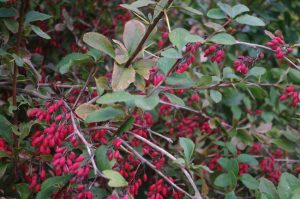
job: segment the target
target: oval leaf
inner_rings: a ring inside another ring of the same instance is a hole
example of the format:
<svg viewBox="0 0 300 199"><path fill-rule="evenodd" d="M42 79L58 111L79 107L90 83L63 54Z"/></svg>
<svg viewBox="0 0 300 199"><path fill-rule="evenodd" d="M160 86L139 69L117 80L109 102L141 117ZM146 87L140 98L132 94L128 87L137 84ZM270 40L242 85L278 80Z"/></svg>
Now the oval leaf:
<svg viewBox="0 0 300 199"><path fill-rule="evenodd" d="M135 70L131 67L127 68L119 67L116 63L114 66L112 77L112 89L115 91L122 91L126 89L131 83L135 81Z"/></svg>
<svg viewBox="0 0 300 199"><path fill-rule="evenodd" d="M240 16L235 19L238 23L243 24L249 25L252 26L265 26L265 24L262 20L257 17L246 14L241 16Z"/></svg>
<svg viewBox="0 0 300 199"><path fill-rule="evenodd" d="M221 33L217 34L210 39L210 41L211 41L218 44L227 45L232 45L236 43L235 38L229 34L225 33Z"/></svg>
<svg viewBox="0 0 300 199"><path fill-rule="evenodd" d="M88 45L102 52L107 54L113 58L115 57L115 53L112 44L108 38L101 34L94 32L88 32L90 33L85 33L83 37L83 41Z"/></svg>
<svg viewBox="0 0 300 199"><path fill-rule="evenodd" d="M109 180L108 185L111 187L123 187L128 186L128 183L120 173L116 171L112 170L104 170L103 173Z"/></svg>
<svg viewBox="0 0 300 199"><path fill-rule="evenodd" d="M124 30L123 37L124 46L125 45L129 53L131 56L136 49L143 37L146 31L145 25L144 24L137 20L134 19L129 21L125 24Z"/></svg>
<svg viewBox="0 0 300 199"><path fill-rule="evenodd" d="M124 113L123 112L123 111L119 109L116 109L111 107L107 107L96 111L92 112L88 114L85 120L87 123L100 122L101 122L113 119L118 116Z"/></svg>

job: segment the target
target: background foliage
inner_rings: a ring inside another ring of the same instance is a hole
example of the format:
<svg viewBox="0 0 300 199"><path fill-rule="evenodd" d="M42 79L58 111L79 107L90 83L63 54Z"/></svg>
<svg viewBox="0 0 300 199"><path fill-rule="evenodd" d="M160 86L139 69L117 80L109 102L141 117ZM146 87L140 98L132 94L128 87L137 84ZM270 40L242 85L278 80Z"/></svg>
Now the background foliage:
<svg viewBox="0 0 300 199"><path fill-rule="evenodd" d="M300 153L299 131L300 73L299 49L300 21L300 1L277 1L214 1L188 0L182 1L162 0L158 1L142 0L135 1L107 0L94 1L0 0L0 195L7 198L204 198L264 198L295 199L299 197L300 183L298 176L300 169L299 159Z"/></svg>

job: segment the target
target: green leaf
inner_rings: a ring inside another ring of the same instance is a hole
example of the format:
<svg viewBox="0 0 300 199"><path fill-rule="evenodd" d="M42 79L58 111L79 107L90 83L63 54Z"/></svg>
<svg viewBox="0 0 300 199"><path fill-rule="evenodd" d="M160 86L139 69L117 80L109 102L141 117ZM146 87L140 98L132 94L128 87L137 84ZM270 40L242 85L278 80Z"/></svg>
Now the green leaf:
<svg viewBox="0 0 300 199"><path fill-rule="evenodd" d="M113 58L115 58L115 53L111 42L108 38L103 35L99 33L93 32L88 32L83 35L83 41L88 45L106 54L107 54Z"/></svg>
<svg viewBox="0 0 300 199"><path fill-rule="evenodd" d="M0 17L12 17L16 16L17 12L14 8L2 8L4 7L0 8Z"/></svg>
<svg viewBox="0 0 300 199"><path fill-rule="evenodd" d="M51 37L37 26L33 25L31 25L32 30L39 36L45 39L51 39Z"/></svg>
<svg viewBox="0 0 300 199"><path fill-rule="evenodd" d="M257 77L263 75L266 71L267 70L263 67L253 67L253 69L252 67L248 73L249 76L253 76Z"/></svg>
<svg viewBox="0 0 300 199"><path fill-rule="evenodd" d="M52 16L36 11L29 11L26 15L25 19L25 23L30 23L36 21L43 21L48 19L52 17Z"/></svg>
<svg viewBox="0 0 300 199"><path fill-rule="evenodd" d="M300 180L291 174L285 172L281 175L278 187L278 191L280 199L287 199L292 198L293 194L293 191L299 188L300 186Z"/></svg>
<svg viewBox="0 0 300 199"><path fill-rule="evenodd" d="M31 193L30 188L29 190L29 185L24 183L22 183L14 185L16 186L16 189L20 197L20 199L25 199L29 198L29 197Z"/></svg>
<svg viewBox="0 0 300 199"><path fill-rule="evenodd" d="M290 68L288 74L288 75L291 79L293 82L300 83L300 72L297 70L293 68Z"/></svg>
<svg viewBox="0 0 300 199"><path fill-rule="evenodd" d="M113 119L118 116L122 115L123 113L123 111L119 109L117 109L110 107L105 107L107 108L102 108L99 110L92 112L88 114L85 120L87 123L100 122L101 122Z"/></svg>
<svg viewBox="0 0 300 199"><path fill-rule="evenodd" d="M183 106L185 106L185 102L180 98L173 94L169 93L164 93L168 98L169 99L171 103L176 104Z"/></svg>
<svg viewBox="0 0 300 199"><path fill-rule="evenodd" d="M120 6L131 11L136 13L136 14L144 17L145 19L145 15L136 7L129 4L121 4Z"/></svg>
<svg viewBox="0 0 300 199"><path fill-rule="evenodd" d="M226 142L225 145L225 146L228 150L228 151L234 155L238 154L237 153L236 146L230 142Z"/></svg>
<svg viewBox="0 0 300 199"><path fill-rule="evenodd" d="M153 15L153 19L156 19L154 18L158 17L159 13L165 8L168 3L168 0L159 0L155 7Z"/></svg>
<svg viewBox="0 0 300 199"><path fill-rule="evenodd" d="M233 13L232 8L231 6L225 3L219 2L217 4L221 10L225 13L230 17L233 17Z"/></svg>
<svg viewBox="0 0 300 199"><path fill-rule="evenodd" d="M162 58L159 58L158 63L159 68L162 73L166 76L169 71L176 62L177 59L172 59L164 57L160 57Z"/></svg>
<svg viewBox="0 0 300 199"><path fill-rule="evenodd" d="M299 187L294 190L293 191L292 198L290 199L299 199L300 193L300 187Z"/></svg>
<svg viewBox="0 0 300 199"><path fill-rule="evenodd" d="M200 11L191 7L184 5L180 7L182 8L188 12L192 14L201 15L202 15L204 14Z"/></svg>
<svg viewBox="0 0 300 199"><path fill-rule="evenodd" d="M157 2L150 0L136 0L138 1L134 1L131 5L135 5L133 6L140 8L138 7L143 7L147 6L151 4L155 4Z"/></svg>
<svg viewBox="0 0 300 199"><path fill-rule="evenodd" d="M117 135L121 135L123 133L128 131L132 129L134 121L135 121L135 118L132 116L130 116L118 129L116 133Z"/></svg>
<svg viewBox="0 0 300 199"><path fill-rule="evenodd" d="M221 24L210 22L208 22L204 24L205 26L213 29L218 32L224 32L225 30L225 29Z"/></svg>
<svg viewBox="0 0 300 199"><path fill-rule="evenodd" d="M135 96L128 93L129 92L122 91L118 91L116 92L108 93L100 97L97 101L98 104L112 104L118 102L125 102L129 101L134 100Z"/></svg>
<svg viewBox="0 0 300 199"><path fill-rule="evenodd" d="M250 86L252 87L248 87L248 89L249 93L253 95L254 99L258 99L261 100L265 99L268 95L268 94L263 88L256 86Z"/></svg>
<svg viewBox="0 0 300 199"><path fill-rule="evenodd" d="M90 56L86 54L80 53L73 53L66 55L57 65L57 67L60 73L63 74L67 73L73 65L78 65L86 63L90 61Z"/></svg>
<svg viewBox="0 0 300 199"><path fill-rule="evenodd" d="M219 157L218 162L222 167L224 169L228 171L232 171L235 175L237 175L239 170L238 161L236 159L220 158Z"/></svg>
<svg viewBox="0 0 300 199"><path fill-rule="evenodd" d="M216 19L225 19L226 17L226 16L222 10L218 8L212 8L214 9L210 9L207 13L207 15L209 18Z"/></svg>
<svg viewBox="0 0 300 199"><path fill-rule="evenodd" d="M182 148L183 148L184 152L184 157L187 163L189 163L190 162L195 148L195 144L194 143L191 139L182 137L179 138L179 143Z"/></svg>
<svg viewBox="0 0 300 199"><path fill-rule="evenodd" d="M18 32L18 22L16 20L10 19L3 19L3 21L8 30L15 34L16 33Z"/></svg>
<svg viewBox="0 0 300 199"><path fill-rule="evenodd" d="M139 90L143 92L145 91L146 84L145 80L140 74L136 74L136 76L134 84L138 91Z"/></svg>
<svg viewBox="0 0 300 199"><path fill-rule="evenodd" d="M150 70L152 69L144 66L142 67L135 68L135 72L142 77L144 77L141 79L145 79L148 80L150 76Z"/></svg>
<svg viewBox="0 0 300 199"><path fill-rule="evenodd" d="M128 88L129 85L135 81L135 76L136 72L135 71L132 67L126 68L118 66L116 63L114 65L112 77L112 81L111 85L113 90L116 91L122 91Z"/></svg>
<svg viewBox="0 0 300 199"><path fill-rule="evenodd" d="M99 76L101 77L95 78L95 79L97 90L100 97L104 92L106 90L111 90L109 84L108 78L104 76Z"/></svg>
<svg viewBox="0 0 300 199"><path fill-rule="evenodd" d="M246 163L250 165L254 166L258 165L258 161L251 155L247 154L240 154L237 158L239 162Z"/></svg>
<svg viewBox="0 0 300 199"><path fill-rule="evenodd" d="M277 146L278 147L288 152L295 152L295 150L297 146L297 144L293 142L290 141L284 137L280 137L282 138L277 138L272 140L271 142Z"/></svg>
<svg viewBox="0 0 300 199"><path fill-rule="evenodd" d="M145 17L143 18L147 18L145 16L138 8L147 6L147 5L151 4L155 4L155 2L154 1L146 0L137 0L130 4L121 4L121 7L125 8L134 12L139 15Z"/></svg>
<svg viewBox="0 0 300 199"><path fill-rule="evenodd" d="M152 110L158 105L159 101L159 96L156 94L154 94L148 97L143 95L136 95L135 98L135 105L140 108L144 110Z"/></svg>
<svg viewBox="0 0 300 199"><path fill-rule="evenodd" d="M12 125L4 116L0 114L0 137L4 139L5 141L11 145L13 145L12 130Z"/></svg>
<svg viewBox="0 0 300 199"><path fill-rule="evenodd" d="M186 35L185 40L186 42L191 43L199 42L203 43L205 40L201 37L198 35L193 35L191 34L187 36Z"/></svg>
<svg viewBox="0 0 300 199"><path fill-rule="evenodd" d="M132 55L136 49L143 37L146 31L145 25L139 21L134 19L127 22L126 23L124 28L123 39L124 44L126 47L128 51L129 55Z"/></svg>
<svg viewBox="0 0 300 199"><path fill-rule="evenodd" d="M102 146L98 147L96 151L95 150L96 164L100 171L102 171L112 169L113 163L113 162L108 159L107 154L108 146L104 145L100 145Z"/></svg>
<svg viewBox="0 0 300 199"><path fill-rule="evenodd" d="M232 112L235 119L239 120L241 118L242 112L239 106L231 106L230 108Z"/></svg>
<svg viewBox="0 0 300 199"><path fill-rule="evenodd" d="M41 187L41 191L39 192L38 193L36 198L39 199L50 199L52 193L57 191L65 185L72 177L71 175L66 175L62 176L56 176L48 178L44 181Z"/></svg>
<svg viewBox="0 0 300 199"><path fill-rule="evenodd" d="M239 79L239 77L235 75L233 69L229 67L225 67L223 70L223 78L226 79Z"/></svg>
<svg viewBox="0 0 300 199"><path fill-rule="evenodd" d="M259 187L259 181L253 177L249 174L244 174L242 175L241 175L240 179L241 181L248 189L253 190L257 190Z"/></svg>
<svg viewBox="0 0 300 199"><path fill-rule="evenodd" d="M225 195L225 199L236 199L235 193L232 191L230 192Z"/></svg>
<svg viewBox="0 0 300 199"><path fill-rule="evenodd" d="M166 50L161 53L162 56L166 58L174 59L178 59L182 58L181 52L180 54L176 49L172 48L170 48Z"/></svg>
<svg viewBox="0 0 300 199"><path fill-rule="evenodd" d="M218 91L214 90L210 90L210 96L215 103L219 103L222 99L222 94Z"/></svg>
<svg viewBox="0 0 300 199"><path fill-rule="evenodd" d="M82 104L76 108L75 112L77 116L78 116L82 119L85 120L88 114L97 110L98 108L97 106L92 104L85 103L83 104Z"/></svg>
<svg viewBox="0 0 300 199"><path fill-rule="evenodd" d="M209 173L214 173L214 171L213 171L208 167L200 164L196 165L192 164L192 166L191 164L192 168L196 170L199 169L202 171L203 170L207 171Z"/></svg>
<svg viewBox="0 0 300 199"><path fill-rule="evenodd" d="M5 157L11 157L11 155L4 151L1 151L0 149L0 158Z"/></svg>
<svg viewBox="0 0 300 199"><path fill-rule="evenodd" d="M230 173L224 173L220 175L215 179L214 184L215 185L219 187L225 187L223 188L230 186L230 187L234 187L236 184L237 179L236 178L235 174L232 172L228 172Z"/></svg>
<svg viewBox="0 0 300 199"><path fill-rule="evenodd" d="M274 199L279 199L279 196L277 192L276 188L273 183L269 180L265 178L261 178L260 180L259 187L260 192L264 193L265 194L271 198Z"/></svg>
<svg viewBox="0 0 300 199"><path fill-rule="evenodd" d="M92 48L90 48L88 52L86 54L92 57L93 57L94 61L97 62L101 59L102 55L101 57L101 52L96 49Z"/></svg>
<svg viewBox="0 0 300 199"><path fill-rule="evenodd" d="M212 77L210 76L201 76L199 80L197 80L195 84L197 85L195 86L199 86L198 87L210 85L212 82Z"/></svg>
<svg viewBox="0 0 300 199"><path fill-rule="evenodd" d="M0 163L0 180L2 178L6 171L9 165L10 164L3 161L1 162Z"/></svg>
<svg viewBox="0 0 300 199"><path fill-rule="evenodd" d="M24 63L23 59L19 56L13 53L12 56L13 57L16 64L17 65L21 67L25 64Z"/></svg>
<svg viewBox="0 0 300 199"><path fill-rule="evenodd" d="M185 73L179 74L175 73L171 75L172 76L167 77L166 82L166 84L173 86L176 86L182 88L187 88L192 86L193 85L193 81L189 75L187 74L189 73Z"/></svg>
<svg viewBox="0 0 300 199"><path fill-rule="evenodd" d="M246 14L241 16L240 16L235 19L235 21L241 24L244 24L252 26L265 26L265 24L262 20L257 17Z"/></svg>
<svg viewBox="0 0 300 199"><path fill-rule="evenodd" d="M248 7L242 4L239 4L235 5L232 9L232 18L233 18L241 14L242 13L250 11Z"/></svg>
<svg viewBox="0 0 300 199"><path fill-rule="evenodd" d="M124 187L128 186L128 183L120 173L116 171L112 170L104 170L103 173L109 180L108 185L111 187Z"/></svg>
<svg viewBox="0 0 300 199"><path fill-rule="evenodd" d="M232 45L236 43L235 38L229 34L225 33L221 33L217 34L210 39L210 41L211 41L217 44L228 45Z"/></svg>
<svg viewBox="0 0 300 199"><path fill-rule="evenodd" d="M186 42L185 38L190 35L189 31L188 31L185 29L181 28L177 28L173 30L169 33L169 39L171 43L177 47L180 52L187 43L187 40Z"/></svg>

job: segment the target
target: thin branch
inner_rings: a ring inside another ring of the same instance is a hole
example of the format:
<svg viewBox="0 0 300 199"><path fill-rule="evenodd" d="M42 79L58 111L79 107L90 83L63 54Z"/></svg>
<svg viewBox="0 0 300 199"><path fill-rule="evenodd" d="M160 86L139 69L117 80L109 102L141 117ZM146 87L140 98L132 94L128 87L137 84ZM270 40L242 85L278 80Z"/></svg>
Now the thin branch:
<svg viewBox="0 0 300 199"><path fill-rule="evenodd" d="M74 108L72 109L76 108L77 104L78 104L79 100L83 93L86 89L86 88L90 81L93 76L97 70L97 68L95 67L93 67L90 72L88 77L85 83L76 99L76 100L72 108Z"/></svg>
<svg viewBox="0 0 300 199"><path fill-rule="evenodd" d="M176 108L187 110L194 113L199 114L205 118L208 119L210 119L210 117L204 113L200 111L193 109L189 107L176 104L173 104L162 100L158 101L162 104L163 104L175 107Z"/></svg>
<svg viewBox="0 0 300 199"><path fill-rule="evenodd" d="M233 19L229 18L228 19L221 27L216 30L205 39L205 42L210 40L211 38L225 27L233 21L231 20Z"/></svg>
<svg viewBox="0 0 300 199"><path fill-rule="evenodd" d="M161 153L165 155L172 160L175 161L178 159L167 151L155 144L151 142L143 137L138 135L131 132L126 132L128 133L134 137L142 141L150 146ZM197 187L194 182L194 181L189 173L184 167L180 167L180 168L187 178L189 182L192 186L195 192L195 196L192 198L201 199L202 199L200 192L199 192Z"/></svg>
<svg viewBox="0 0 300 199"><path fill-rule="evenodd" d="M133 125L138 127L141 128L146 129L148 132L153 134L157 136L162 138L170 143L173 143L173 140L170 138L160 134L161 133L156 132L151 129L146 127L146 128L138 124L133 124Z"/></svg>
<svg viewBox="0 0 300 199"><path fill-rule="evenodd" d="M275 51L268 47L263 45L252 43L245 42L239 41L238 42L237 39L235 44L240 45L244 45L249 46L253 48L261 48L272 52L276 52ZM294 67L300 71L300 66L297 65L286 56L282 57Z"/></svg>
<svg viewBox="0 0 300 199"><path fill-rule="evenodd" d="M26 11L28 7L29 1L30 0L22 0L21 3L18 22L19 23L17 35L16 50L16 54L18 54L19 53L21 44L24 26L24 23ZM13 102L13 106L17 107L17 85L18 67L16 63L14 64L13 81L13 87L12 94ZM17 124L18 122L18 110L14 111L14 123ZM14 135L14 140L17 145L17 140L15 136Z"/></svg>
<svg viewBox="0 0 300 199"><path fill-rule="evenodd" d="M65 105L70 112L71 119L74 132L80 139L85 146L86 148L91 161L95 176L100 176L106 178L98 169L94 159L94 155L91 149L91 146L93 146L89 143L87 141L77 127L77 126L72 109L69 106L65 101L64 103Z"/></svg>
<svg viewBox="0 0 300 199"><path fill-rule="evenodd" d="M125 68L128 68L132 62L140 52L143 48L143 46L146 41L150 35L153 30L156 26L160 19L163 17L164 13L164 9L162 9L158 16L154 19L152 23L149 25L145 34L141 40L139 44L132 55L125 64ZM167 4L166 4L165 8L168 8L171 4L174 1L172 0L168 0Z"/></svg>
<svg viewBox="0 0 300 199"><path fill-rule="evenodd" d="M158 174L167 182L172 186L190 198L195 198L188 193L173 182L165 175L159 170L150 162L142 156L130 146L127 142L120 138L118 138L122 141L122 145L123 145L127 148L140 160L144 163L148 165L151 168Z"/></svg>

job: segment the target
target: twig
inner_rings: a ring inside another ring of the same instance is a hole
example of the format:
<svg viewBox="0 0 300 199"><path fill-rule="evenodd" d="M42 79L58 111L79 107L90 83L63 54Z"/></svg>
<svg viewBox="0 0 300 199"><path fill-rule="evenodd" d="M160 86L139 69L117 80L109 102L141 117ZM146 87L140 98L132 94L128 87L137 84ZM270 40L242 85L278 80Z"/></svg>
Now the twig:
<svg viewBox="0 0 300 199"><path fill-rule="evenodd" d="M140 52L143 48L143 46L146 41L153 30L156 26L160 19L163 17L164 13L164 8L159 14L148 27L146 32L145 33L145 34L139 43L139 44L132 55L125 64L124 68L128 68L132 62ZM166 3L165 9L168 8L173 1L174 0L168 0L167 5Z"/></svg>
<svg viewBox="0 0 300 199"><path fill-rule="evenodd" d="M206 38L204 42L205 42L209 41L212 37L225 27L232 22L232 20L230 17L221 27L216 30Z"/></svg>
<svg viewBox="0 0 300 199"><path fill-rule="evenodd" d="M22 0L21 3L19 14L20 15L18 21L19 24L18 29L17 36L16 49L16 53L18 54L20 50L20 46L21 44L24 25L25 13L28 7L29 1L30 0ZM17 81L18 71L18 67L15 62L14 66L13 79L13 87L12 94L13 102L13 106L17 107ZM14 111L14 121L15 125L18 123L18 110ZM14 135L14 141L16 145L17 143L17 139Z"/></svg>
<svg viewBox="0 0 300 199"><path fill-rule="evenodd" d="M155 144L151 142L143 137L138 135L131 132L126 132L130 134L132 134L131 135L147 144L161 153L165 155L172 160L175 161L178 159L167 151ZM201 199L202 199L200 192L199 192L197 187L194 182L194 181L189 173L184 167L180 167L180 168L185 175L192 186L195 192L195 196L192 198Z"/></svg>
<svg viewBox="0 0 300 199"><path fill-rule="evenodd" d="M91 147L91 144L87 142L87 141L81 133L77 127L77 126L72 109L69 106L65 101L64 103L65 105L70 112L71 119L74 132L80 139L85 146L87 150L89 156L93 167L95 176L100 176L106 178L98 169L94 159L94 155L90 147Z"/></svg>
<svg viewBox="0 0 300 199"><path fill-rule="evenodd" d="M118 138L122 141L122 145L123 145L129 149L134 155L144 163L148 165L151 168L158 174L166 181L172 186L190 198L196 198L192 196L184 190L178 186L173 182L165 175L159 170L150 162L142 156L130 146L127 142L120 138Z"/></svg>
<svg viewBox="0 0 300 199"><path fill-rule="evenodd" d="M138 124L133 124L134 126L138 126L137 127L146 129L148 132L153 134L164 139L170 143L173 143L173 140L170 138L160 134L160 133L154 131L149 128L146 127L146 128Z"/></svg>
<svg viewBox="0 0 300 199"><path fill-rule="evenodd" d="M275 51L268 47L263 45L252 43L245 42L239 41L238 42L237 39L235 44L240 45L244 45L249 46L253 48L261 48L272 52L276 52ZM300 66L297 65L286 56L282 57L294 67L300 71Z"/></svg>
<svg viewBox="0 0 300 199"><path fill-rule="evenodd" d="M163 104L175 107L176 108L178 108L190 111L191 112L193 112L199 114L205 118L208 119L210 119L210 117L204 113L200 111L193 109L189 107L184 106L176 104L173 104L162 100L158 101L162 104Z"/></svg>
<svg viewBox="0 0 300 199"><path fill-rule="evenodd" d="M76 108L77 104L78 104L79 100L86 88L95 72L97 71L97 68L95 67L93 67L93 70L92 68L87 79L78 96L77 97L75 102L72 108L74 108L72 109Z"/></svg>

